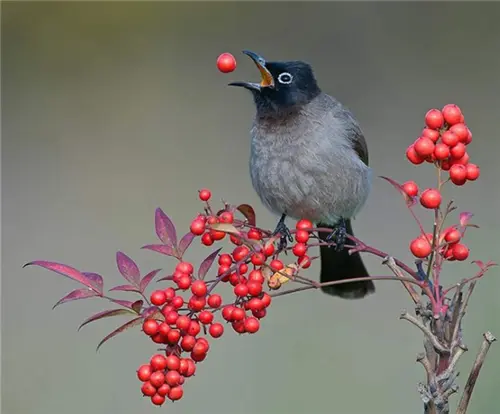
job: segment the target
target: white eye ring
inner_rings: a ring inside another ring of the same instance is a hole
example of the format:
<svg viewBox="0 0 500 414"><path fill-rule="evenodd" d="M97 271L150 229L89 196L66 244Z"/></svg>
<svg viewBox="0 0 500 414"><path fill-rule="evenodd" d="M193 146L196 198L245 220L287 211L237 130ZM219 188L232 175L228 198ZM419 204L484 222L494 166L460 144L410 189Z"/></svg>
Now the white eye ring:
<svg viewBox="0 0 500 414"><path fill-rule="evenodd" d="M278 81L282 84L288 84L292 83L293 79L293 77L290 73L286 72L282 72L278 77ZM285 77L285 79L281 79L284 77Z"/></svg>

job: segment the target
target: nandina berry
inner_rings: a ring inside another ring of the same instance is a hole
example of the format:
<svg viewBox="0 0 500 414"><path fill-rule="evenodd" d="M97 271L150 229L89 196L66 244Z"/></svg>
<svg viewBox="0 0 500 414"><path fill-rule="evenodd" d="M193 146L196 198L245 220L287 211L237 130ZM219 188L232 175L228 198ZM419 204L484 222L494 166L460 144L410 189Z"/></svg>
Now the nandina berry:
<svg viewBox="0 0 500 414"><path fill-rule="evenodd" d="M234 308L231 314L231 320L236 321L243 320L245 317L245 311L242 309L238 307L234 307Z"/></svg>
<svg viewBox="0 0 500 414"><path fill-rule="evenodd" d="M156 388L160 387L165 381L165 376L163 372L161 371L156 371L151 374L149 382Z"/></svg>
<svg viewBox="0 0 500 414"><path fill-rule="evenodd" d="M144 396L148 396L151 397L156 394L156 387L152 385L148 380L146 383L145 381L141 388L141 392L142 392Z"/></svg>
<svg viewBox="0 0 500 414"><path fill-rule="evenodd" d="M228 211L224 211L219 215L219 219L220 223L225 223L232 224L234 221L234 216L232 212Z"/></svg>
<svg viewBox="0 0 500 414"><path fill-rule="evenodd" d="M175 311L175 309L172 305L168 304L165 304L162 308L161 313L162 311L163 316L166 316L169 312L174 311Z"/></svg>
<svg viewBox="0 0 500 414"><path fill-rule="evenodd" d="M248 265L245 263L241 263L238 267L238 273L241 275L243 275L247 273L248 269Z"/></svg>
<svg viewBox="0 0 500 414"><path fill-rule="evenodd" d="M309 239L310 236L308 231L304 230L297 230L297 232L295 234L295 238L296 242L301 243L307 243Z"/></svg>
<svg viewBox="0 0 500 414"><path fill-rule="evenodd" d="M219 223L219 221L218 217L214 216L210 216L207 218L207 222L210 226L211 225L218 223Z"/></svg>
<svg viewBox="0 0 500 414"><path fill-rule="evenodd" d="M172 279L176 284L180 278L184 276L186 276L186 274L177 270L174 270L174 272L172 276Z"/></svg>
<svg viewBox="0 0 500 414"><path fill-rule="evenodd" d="M417 165L421 164L426 160L417 154L413 144L412 144L407 148L406 152L406 156L407 158L412 164Z"/></svg>
<svg viewBox="0 0 500 414"><path fill-rule="evenodd" d="M164 382L168 384L169 386L174 387L178 385L180 381L181 376L179 372L175 370L169 370L164 377Z"/></svg>
<svg viewBox="0 0 500 414"><path fill-rule="evenodd" d="M239 275L236 273L232 273L229 277L229 281L232 286L235 286L240 283L244 283L245 280L244 276Z"/></svg>
<svg viewBox="0 0 500 414"><path fill-rule="evenodd" d="M247 302L247 306L250 311L251 309L251 311L264 309L264 304L262 300L256 297L254 297Z"/></svg>
<svg viewBox="0 0 500 414"><path fill-rule="evenodd" d="M146 319L143 323L142 329L146 335L151 336L155 335L158 331L158 324L156 320L152 319Z"/></svg>
<svg viewBox="0 0 500 414"><path fill-rule="evenodd" d="M469 255L469 250L467 246L463 244L459 243L452 245L451 249L452 249L453 256L456 260L461 261L463 261L467 259Z"/></svg>
<svg viewBox="0 0 500 414"><path fill-rule="evenodd" d="M278 259L275 259L271 261L270 266L273 271L277 272L283 269L284 267L284 265L282 261Z"/></svg>
<svg viewBox="0 0 500 414"><path fill-rule="evenodd" d="M239 246L235 248L232 253L233 259L237 262L241 261L242 260L248 255L250 251L248 247L244 246Z"/></svg>
<svg viewBox="0 0 500 414"><path fill-rule="evenodd" d="M236 60L234 56L230 53L225 52L219 55L216 62L218 70L223 73L228 73L233 72L236 68Z"/></svg>
<svg viewBox="0 0 500 414"><path fill-rule="evenodd" d="M466 144L464 145L469 145L472 141L472 135L471 131L467 128L467 137L464 143Z"/></svg>
<svg viewBox="0 0 500 414"><path fill-rule="evenodd" d="M293 247L292 251L295 256L300 257L306 254L307 250L308 249L306 244L302 243L296 243Z"/></svg>
<svg viewBox="0 0 500 414"><path fill-rule="evenodd" d="M151 401L154 405L159 406L163 405L166 399L165 396L163 396L158 393L157 393L151 397Z"/></svg>
<svg viewBox="0 0 500 414"><path fill-rule="evenodd" d="M455 164L467 165L469 163L470 157L467 152L466 152L462 158L456 160L452 160L452 165Z"/></svg>
<svg viewBox="0 0 500 414"><path fill-rule="evenodd" d="M248 293L251 296L255 296L253 297L260 295L262 292L262 285L260 282L256 281L248 281L246 285Z"/></svg>
<svg viewBox="0 0 500 414"><path fill-rule="evenodd" d="M183 297L180 296L176 296L172 299L171 304L174 308L175 309L179 309L184 305L184 301Z"/></svg>
<svg viewBox="0 0 500 414"><path fill-rule="evenodd" d="M142 364L137 371L137 376L140 381L145 382L149 380L153 370L149 364Z"/></svg>
<svg viewBox="0 0 500 414"><path fill-rule="evenodd" d="M450 131L456 134L460 142L465 144L467 140L468 134L468 129L466 125L462 123L457 123L449 128Z"/></svg>
<svg viewBox="0 0 500 414"><path fill-rule="evenodd" d="M196 219L191 222L190 229L191 233L192 233L197 236L199 236L203 234L205 230L206 226L205 227L205 222L199 219Z"/></svg>
<svg viewBox="0 0 500 414"><path fill-rule="evenodd" d="M197 321L193 320L190 324L188 328L187 333L190 335L195 336L199 334L201 330L200 324Z"/></svg>
<svg viewBox="0 0 500 414"><path fill-rule="evenodd" d="M410 244L410 250L415 257L420 258L424 258L428 256L431 252L431 245L428 241L423 239L419 237L419 238L414 239Z"/></svg>
<svg viewBox="0 0 500 414"><path fill-rule="evenodd" d="M262 238L262 233L257 229L253 228L249 230L247 236L250 239L257 240L261 240Z"/></svg>
<svg viewBox="0 0 500 414"><path fill-rule="evenodd" d="M196 371L196 366L193 360L189 358L186 358L187 363L187 367L186 372L183 373L184 377L186 377L187 378L193 376Z"/></svg>
<svg viewBox="0 0 500 414"><path fill-rule="evenodd" d="M221 276L225 274L230 270L230 266L226 265L220 265L217 272L218 276Z"/></svg>
<svg viewBox="0 0 500 414"><path fill-rule="evenodd" d="M171 287L167 287L169 288L164 289L165 294L167 299L166 298L167 303L172 300L172 298L176 295L175 290L175 289Z"/></svg>
<svg viewBox="0 0 500 414"><path fill-rule="evenodd" d="M441 138L442 142L450 147L454 147L459 141L458 136L454 133L449 130L442 133Z"/></svg>
<svg viewBox="0 0 500 414"><path fill-rule="evenodd" d="M174 310L175 311L170 311L167 315L163 315L165 316L165 322L169 324L170 325L176 324L177 319L179 316L178 312Z"/></svg>
<svg viewBox="0 0 500 414"><path fill-rule="evenodd" d="M465 166L460 164L455 164L451 166L449 171L450 179L454 184L459 186L465 184L467 175L467 170Z"/></svg>
<svg viewBox="0 0 500 414"><path fill-rule="evenodd" d="M435 143L437 142L440 136L440 135L439 131L432 129L428 128L424 128L422 131L421 135L430 139Z"/></svg>
<svg viewBox="0 0 500 414"><path fill-rule="evenodd" d="M160 344L166 343L168 339L159 333L155 334L156 335L151 336L151 340L155 343Z"/></svg>
<svg viewBox="0 0 500 414"><path fill-rule="evenodd" d="M222 317L227 321L231 321L232 319L232 314L235 308L235 307L231 305L232 306L225 306L222 310Z"/></svg>
<svg viewBox="0 0 500 414"><path fill-rule="evenodd" d="M299 230L308 230L313 228L313 224L311 221L304 219L300 219L296 224L296 229Z"/></svg>
<svg viewBox="0 0 500 414"><path fill-rule="evenodd" d="M238 246L242 244L242 238L236 235L232 234L230 236L230 240L234 245Z"/></svg>
<svg viewBox="0 0 500 414"><path fill-rule="evenodd" d="M415 141L414 146L415 151L420 157L425 158L433 154L435 146L434 142L429 138L425 137L420 137Z"/></svg>
<svg viewBox="0 0 500 414"><path fill-rule="evenodd" d="M409 196L412 197L414 197L418 195L418 191L419 191L417 184L413 181L406 181L402 186L403 191Z"/></svg>
<svg viewBox="0 0 500 414"><path fill-rule="evenodd" d="M154 291L153 291L150 297L150 300L152 304L157 306L161 306L165 303L167 298L165 292L162 290L156 290Z"/></svg>
<svg viewBox="0 0 500 414"><path fill-rule="evenodd" d="M193 348L196 342L196 338L194 336L190 335L185 335L182 339L180 345L183 350L187 352L190 352Z"/></svg>
<svg viewBox="0 0 500 414"><path fill-rule="evenodd" d="M460 108L456 105L452 104L448 104L443 107L442 112L444 119L447 124L451 126L462 122L462 112Z"/></svg>
<svg viewBox="0 0 500 414"><path fill-rule="evenodd" d="M248 276L248 281L254 281L259 283L262 284L264 283L264 277L261 270L254 270L250 272Z"/></svg>
<svg viewBox="0 0 500 414"><path fill-rule="evenodd" d="M427 189L422 192L422 193L420 197L420 202L423 207L430 209L434 209L438 208L441 202L442 198L440 192L436 189Z"/></svg>
<svg viewBox="0 0 500 414"><path fill-rule="evenodd" d="M165 383L157 389L157 394L164 397L168 394L171 388L168 384Z"/></svg>
<svg viewBox="0 0 500 414"><path fill-rule="evenodd" d="M265 263L266 257L262 252L256 252L252 254L251 260L252 264L256 266L259 266Z"/></svg>
<svg viewBox="0 0 500 414"><path fill-rule="evenodd" d="M259 330L260 324L259 320L254 317L247 317L244 322L245 331L252 334L253 333L257 332Z"/></svg>
<svg viewBox="0 0 500 414"><path fill-rule="evenodd" d="M272 256L273 255L275 251L275 247L273 243L266 243L266 244L263 249L263 253L268 257Z"/></svg>
<svg viewBox="0 0 500 414"><path fill-rule="evenodd" d="M192 263L183 261L184 262L179 262L174 269L185 274L190 275L193 273L194 269L193 265Z"/></svg>
<svg viewBox="0 0 500 414"><path fill-rule="evenodd" d="M443 171L449 171L449 170L451 166L451 161L449 160L444 160L440 162L440 166Z"/></svg>
<svg viewBox="0 0 500 414"><path fill-rule="evenodd" d="M195 345L191 353L193 355L199 356L207 353L209 349L208 342L198 340Z"/></svg>
<svg viewBox="0 0 500 414"><path fill-rule="evenodd" d="M168 398L172 401L176 401L181 399L183 396L183 389L181 385L177 385L179 386L172 387L169 392L168 394Z"/></svg>
<svg viewBox="0 0 500 414"><path fill-rule="evenodd" d="M252 315L258 319L261 319L265 317L267 313L266 309L262 309L258 310L252 310Z"/></svg>
<svg viewBox="0 0 500 414"><path fill-rule="evenodd" d="M262 302L264 306L264 307L268 308L272 301L272 297L269 294L265 293L264 293L261 299Z"/></svg>
<svg viewBox="0 0 500 414"><path fill-rule="evenodd" d="M239 297L244 297L248 295L248 288L246 284L245 284L240 283L236 285L233 290L235 295Z"/></svg>
<svg viewBox="0 0 500 414"><path fill-rule="evenodd" d="M162 336L166 338L168 334L168 333L171 329L169 325L165 322L163 322L159 325L158 329L158 333Z"/></svg>
<svg viewBox="0 0 500 414"><path fill-rule="evenodd" d="M438 160L443 160L447 159L450 155L450 150L449 146L443 143L438 143L435 145L434 152L434 157Z"/></svg>
<svg viewBox="0 0 500 414"><path fill-rule="evenodd" d="M150 363L151 367L153 371L159 371L164 370L167 366L167 362L166 357L160 354L156 354L151 358Z"/></svg>
<svg viewBox="0 0 500 414"><path fill-rule="evenodd" d="M202 244L208 247L209 246L213 245L214 241L214 240L210 233L209 232L202 234L201 240Z"/></svg>
<svg viewBox="0 0 500 414"><path fill-rule="evenodd" d="M312 262L309 256L305 255L298 258L297 262L301 268L306 269L310 267Z"/></svg>
<svg viewBox="0 0 500 414"><path fill-rule="evenodd" d="M456 260L453 255L453 251L452 246L447 246L449 247L445 247L443 251L441 253L445 260L451 261L455 261Z"/></svg>
<svg viewBox="0 0 500 414"><path fill-rule="evenodd" d="M208 306L215 309L220 307L222 303L222 297L218 294L213 294L208 297L207 302Z"/></svg>
<svg viewBox="0 0 500 414"><path fill-rule="evenodd" d="M197 280L192 283L191 288L191 292L196 296L200 297L205 296L207 292L207 288L206 283L202 280Z"/></svg>
<svg viewBox="0 0 500 414"><path fill-rule="evenodd" d="M467 173L467 180L474 181L480 176L480 170L478 166L474 164L468 164L466 165Z"/></svg>
<svg viewBox="0 0 500 414"><path fill-rule="evenodd" d="M179 331L175 329L172 329L168 332L167 337L167 342L172 345L176 345L178 342L181 336L181 335Z"/></svg>
<svg viewBox="0 0 500 414"><path fill-rule="evenodd" d="M182 315L177 318L176 323L177 328L182 331L183 330L187 330L190 324L191 320L188 316L184 315Z"/></svg>
<svg viewBox="0 0 500 414"><path fill-rule="evenodd" d="M430 109L425 115L425 122L428 128L434 129L438 129L442 127L444 123L444 118L443 114L440 110L436 109Z"/></svg>
<svg viewBox="0 0 500 414"><path fill-rule="evenodd" d="M239 320L237 321L233 321L231 325L234 331L240 334L246 333L245 332L245 325L243 320Z"/></svg>
<svg viewBox="0 0 500 414"><path fill-rule="evenodd" d="M464 156L466 152L466 147L464 143L458 142L455 146L451 148L450 153L452 159L460 159Z"/></svg>
<svg viewBox="0 0 500 414"><path fill-rule="evenodd" d="M207 201L211 198L211 194L210 190L206 189L203 189L199 191L199 197L201 201Z"/></svg>
<svg viewBox="0 0 500 414"><path fill-rule="evenodd" d="M183 276L178 279L176 285L177 283L178 288L182 290L188 290L191 285L191 281L192 283L191 277L185 274Z"/></svg>
<svg viewBox="0 0 500 414"><path fill-rule="evenodd" d="M169 370L179 370L180 364L180 360L178 356L171 354L173 355L170 355L165 358L166 364L166 368Z"/></svg>
<svg viewBox="0 0 500 414"><path fill-rule="evenodd" d="M447 230L444 237L445 241L450 244L456 243L461 240L461 235L460 231L455 228L452 227Z"/></svg>
<svg viewBox="0 0 500 414"><path fill-rule="evenodd" d="M209 334L214 338L218 338L222 336L224 331L224 328L222 324L220 323L213 323L209 328Z"/></svg>
<svg viewBox="0 0 500 414"><path fill-rule="evenodd" d="M198 318L201 323L205 325L207 325L211 324L214 318L214 317L213 313L207 310L203 310L198 316Z"/></svg>
<svg viewBox="0 0 500 414"><path fill-rule="evenodd" d="M218 260L218 264L222 266L222 265L227 266L231 266L233 262L231 255L230 255L226 253L220 255Z"/></svg>
<svg viewBox="0 0 500 414"><path fill-rule="evenodd" d="M193 311L198 312L202 310L205 307L206 303L206 298L203 296L192 296L189 300L188 304L188 308Z"/></svg>
<svg viewBox="0 0 500 414"><path fill-rule="evenodd" d="M213 240L215 241L219 241L224 239L226 235L226 233L222 231L214 230L216 229L211 229L210 232L210 234Z"/></svg>

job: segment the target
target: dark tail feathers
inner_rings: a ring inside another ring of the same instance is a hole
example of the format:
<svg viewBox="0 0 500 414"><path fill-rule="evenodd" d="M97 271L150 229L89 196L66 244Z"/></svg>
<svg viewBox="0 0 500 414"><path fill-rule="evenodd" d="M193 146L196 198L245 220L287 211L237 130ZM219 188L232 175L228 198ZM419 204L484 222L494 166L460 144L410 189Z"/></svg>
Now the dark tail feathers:
<svg viewBox="0 0 500 414"><path fill-rule="evenodd" d="M362 277L370 277L365 267L359 252L349 255L347 248L337 252L334 247L320 246L321 271L320 276L320 282L324 283L339 280ZM364 281L335 285L322 288L324 293L346 299L360 299L375 291L375 287L372 281ZM347 234L353 235L352 227L350 220L345 220ZM319 233L320 239L325 240L328 234L324 233ZM331 226L321 224L321 227L334 228Z"/></svg>

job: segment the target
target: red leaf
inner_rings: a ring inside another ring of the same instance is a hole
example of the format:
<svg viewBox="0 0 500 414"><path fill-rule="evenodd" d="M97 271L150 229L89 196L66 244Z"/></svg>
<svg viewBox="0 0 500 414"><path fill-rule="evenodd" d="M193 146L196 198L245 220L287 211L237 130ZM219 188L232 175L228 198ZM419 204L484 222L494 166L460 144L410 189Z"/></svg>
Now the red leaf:
<svg viewBox="0 0 500 414"><path fill-rule="evenodd" d="M169 281L173 280L173 275L170 275L166 276L157 280L157 282L164 281Z"/></svg>
<svg viewBox="0 0 500 414"><path fill-rule="evenodd" d="M204 260L200 265L198 272L198 278L203 280L205 276L211 267L218 254L222 248L219 248L208 256Z"/></svg>
<svg viewBox="0 0 500 414"><path fill-rule="evenodd" d="M94 321L109 317L120 315L131 314L135 313L131 311L126 309L111 309L113 310L108 310L100 312L88 318L79 326L78 330L80 330L85 325Z"/></svg>
<svg viewBox="0 0 500 414"><path fill-rule="evenodd" d="M32 265L36 265L55 272L78 282L88 287L97 293L101 293L94 285L91 280L82 273L74 268L66 265L54 262L44 261L34 261L28 263L23 266L24 267Z"/></svg>
<svg viewBox="0 0 500 414"><path fill-rule="evenodd" d="M178 255L182 257L185 252L192 242L196 236L192 233L190 232L186 234L181 238L181 239L178 246Z"/></svg>
<svg viewBox="0 0 500 414"><path fill-rule="evenodd" d="M54 305L52 309L53 309L59 305L70 301L78 300L98 296L98 294L90 289L88 288L81 288L73 291L68 294L62 298Z"/></svg>
<svg viewBox="0 0 500 414"><path fill-rule="evenodd" d="M417 197L410 197L404 190L401 184L400 184L394 180L388 177L382 176L379 177L387 181L397 189L403 197L408 207L411 207L416 204L417 201Z"/></svg>
<svg viewBox="0 0 500 414"><path fill-rule="evenodd" d="M467 226L467 225L472 217L473 217L473 214L469 212L462 212L461 214L460 212L459 219L460 225L463 227Z"/></svg>
<svg viewBox="0 0 500 414"><path fill-rule="evenodd" d="M118 269L122 276L128 281L135 286L138 287L140 282L140 272L138 267L136 263L129 257L125 254L121 252L116 252L116 260Z"/></svg>
<svg viewBox="0 0 500 414"><path fill-rule="evenodd" d="M144 302L142 301L144 300L138 300L134 302L131 307L137 314L141 314L142 307Z"/></svg>
<svg viewBox="0 0 500 414"><path fill-rule="evenodd" d="M155 226L156 232L160 240L165 244L171 245L176 248L177 244L177 238L175 226L168 216L158 207L155 212Z"/></svg>
<svg viewBox="0 0 500 414"><path fill-rule="evenodd" d="M140 289L141 293L143 293L149 284L154 278L161 269L157 269L150 272L142 278L142 279L140 283Z"/></svg>
<svg viewBox="0 0 500 414"><path fill-rule="evenodd" d="M177 253L173 247L168 245L160 244L156 244L154 245L147 245L142 247L143 249L147 249L159 253L166 255L166 256L177 257Z"/></svg>
<svg viewBox="0 0 500 414"><path fill-rule="evenodd" d="M103 292L103 277L100 275L96 273L88 272L82 272L82 274L86 276L93 284L99 291L101 296L102 296Z"/></svg>
<svg viewBox="0 0 500 414"><path fill-rule="evenodd" d="M140 294L140 290L135 286L131 285L118 285L120 286L116 286L108 290L111 291L120 291L135 292L139 292Z"/></svg>
<svg viewBox="0 0 500 414"><path fill-rule="evenodd" d="M143 317L141 316L140 316L134 319L133 319L122 325L109 334L102 340L101 340L96 349L96 353L102 345L110 339L119 334L129 329L138 325L142 324Z"/></svg>
<svg viewBox="0 0 500 414"><path fill-rule="evenodd" d="M132 309L133 301L130 301L118 299L109 298L109 300L113 302L129 309Z"/></svg>
<svg viewBox="0 0 500 414"><path fill-rule="evenodd" d="M165 320L164 316L157 306L151 306L143 310L142 314L141 314L144 319L148 319L149 318L159 320Z"/></svg>
<svg viewBox="0 0 500 414"><path fill-rule="evenodd" d="M247 220L249 225L254 226L256 225L256 215L254 210L253 207L248 204L242 204L237 207L238 211L243 214L243 215Z"/></svg>

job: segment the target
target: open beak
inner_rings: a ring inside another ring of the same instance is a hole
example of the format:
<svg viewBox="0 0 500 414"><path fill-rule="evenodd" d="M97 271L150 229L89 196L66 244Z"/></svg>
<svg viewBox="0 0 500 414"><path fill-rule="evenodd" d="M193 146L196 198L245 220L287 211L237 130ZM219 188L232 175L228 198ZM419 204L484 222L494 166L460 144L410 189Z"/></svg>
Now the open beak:
<svg viewBox="0 0 500 414"><path fill-rule="evenodd" d="M266 62L264 58L253 52L244 49L243 53L250 57L253 61L259 70L261 75L261 79L260 83L244 82L239 81L229 83L229 86L237 86L246 88L252 90L260 91L264 88L274 88L275 84L274 80L272 75L266 67Z"/></svg>

